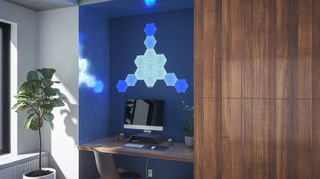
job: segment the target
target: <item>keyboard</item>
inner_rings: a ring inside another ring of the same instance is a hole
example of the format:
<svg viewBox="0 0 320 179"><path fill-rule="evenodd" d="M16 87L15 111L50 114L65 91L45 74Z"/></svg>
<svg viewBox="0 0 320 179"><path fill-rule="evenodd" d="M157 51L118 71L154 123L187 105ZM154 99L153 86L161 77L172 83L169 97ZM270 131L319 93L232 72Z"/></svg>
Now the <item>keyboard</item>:
<svg viewBox="0 0 320 179"><path fill-rule="evenodd" d="M124 145L125 147L136 148L144 148L144 146L145 145L141 144L128 143Z"/></svg>

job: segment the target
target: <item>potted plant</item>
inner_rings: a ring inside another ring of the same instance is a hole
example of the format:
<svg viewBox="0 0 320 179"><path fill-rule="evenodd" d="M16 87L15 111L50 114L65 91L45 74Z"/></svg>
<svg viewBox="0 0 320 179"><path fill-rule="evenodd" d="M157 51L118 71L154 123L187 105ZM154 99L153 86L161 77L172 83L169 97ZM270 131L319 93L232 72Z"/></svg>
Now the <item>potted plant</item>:
<svg viewBox="0 0 320 179"><path fill-rule="evenodd" d="M178 106L178 108L182 110L182 111L187 113L188 117L189 118L184 126L185 144L186 146L191 147L193 146L194 142L194 130L193 126L194 110L194 106L192 105L190 105L183 100Z"/></svg>
<svg viewBox="0 0 320 179"><path fill-rule="evenodd" d="M13 105L12 109L16 109L16 112L26 111L28 115L24 123L24 128L33 130L38 132L39 138L39 166L38 170L26 172L23 177L23 179L56 179L56 170L49 168L42 168L41 159L42 146L41 141L41 128L44 122L45 121L49 123L53 130L53 122L54 116L52 113L53 108L64 106L65 96L61 93L59 89L53 87L53 84L61 82L56 81L52 81L52 77L56 70L49 68L43 68L28 72L27 76L27 80L18 88L16 97L17 103Z"/></svg>

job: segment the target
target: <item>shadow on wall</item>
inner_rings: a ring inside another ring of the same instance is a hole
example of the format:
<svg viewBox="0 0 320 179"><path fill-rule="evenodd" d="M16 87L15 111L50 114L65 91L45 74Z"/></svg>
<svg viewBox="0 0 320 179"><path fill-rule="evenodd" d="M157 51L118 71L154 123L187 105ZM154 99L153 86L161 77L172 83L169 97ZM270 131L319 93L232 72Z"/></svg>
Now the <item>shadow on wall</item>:
<svg viewBox="0 0 320 179"><path fill-rule="evenodd" d="M57 172L56 173L57 176L55 177L58 179L66 179L66 178L61 169L57 163L51 155L49 157L50 166L54 168Z"/></svg>
<svg viewBox="0 0 320 179"><path fill-rule="evenodd" d="M77 117L74 112L78 110L78 105L74 104L71 103L69 99L66 99L65 101L67 106L69 107L69 110L65 109L61 110L60 113L63 117L65 114L64 122L65 126L65 130L66 134L72 138L75 146L76 145L78 144L77 138L74 135L74 131L78 130L77 129L77 125L73 119L77 119Z"/></svg>
<svg viewBox="0 0 320 179"><path fill-rule="evenodd" d="M54 124L54 128L55 129L51 130L49 125L45 125L46 129L44 135L47 140L44 140L44 150L50 151L50 166L57 170L57 178L60 179L70 178L74 178L79 175L74 173L78 173L77 169L78 167L78 151L76 147L78 143L78 106L77 93L76 89L70 89L64 84L68 82L68 79L61 79L56 75L52 78L54 80L62 82L56 86L67 98L65 101L65 106L53 111L55 117ZM61 69L56 67L57 71L61 71Z"/></svg>

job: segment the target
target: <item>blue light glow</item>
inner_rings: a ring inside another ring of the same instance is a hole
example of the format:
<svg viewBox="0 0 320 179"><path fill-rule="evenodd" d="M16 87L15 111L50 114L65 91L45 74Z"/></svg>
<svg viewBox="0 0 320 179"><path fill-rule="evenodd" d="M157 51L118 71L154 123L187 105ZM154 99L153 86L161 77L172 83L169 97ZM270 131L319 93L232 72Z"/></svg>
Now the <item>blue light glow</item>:
<svg viewBox="0 0 320 179"><path fill-rule="evenodd" d="M125 93L128 87L128 86L125 80L119 80L116 87L117 88L119 93Z"/></svg>
<svg viewBox="0 0 320 179"><path fill-rule="evenodd" d="M95 93L101 93L102 92L104 88L104 84L100 81L97 81L94 86L93 88Z"/></svg>
<svg viewBox="0 0 320 179"><path fill-rule="evenodd" d="M164 80L167 86L175 86L175 84L177 81L178 80L175 74L176 73L167 73L164 78Z"/></svg>
<svg viewBox="0 0 320 179"><path fill-rule="evenodd" d="M104 90L104 86L103 82L99 81L97 81L95 76L91 74L89 74L88 69L89 66L88 61L87 59L80 58L79 61L79 83L80 87L83 86L85 86L89 88L93 88L94 92L96 93L100 93Z"/></svg>
<svg viewBox="0 0 320 179"><path fill-rule="evenodd" d="M150 23L146 25L144 31L147 36L154 36L155 33L157 29L154 23Z"/></svg>
<svg viewBox="0 0 320 179"><path fill-rule="evenodd" d="M137 81L137 79L135 75L133 74L128 74L126 78L126 81L127 85L132 87L133 85L134 87Z"/></svg>
<svg viewBox="0 0 320 179"><path fill-rule="evenodd" d="M182 80L177 80L175 84L175 86L177 93L185 93L187 89L189 86L185 79L180 79Z"/></svg>
<svg viewBox="0 0 320 179"><path fill-rule="evenodd" d="M144 42L145 45L147 49L153 49L155 46L157 42L154 36L147 36Z"/></svg>
<svg viewBox="0 0 320 179"><path fill-rule="evenodd" d="M151 7L155 5L156 4L156 0L144 0L144 1L146 5L146 6Z"/></svg>

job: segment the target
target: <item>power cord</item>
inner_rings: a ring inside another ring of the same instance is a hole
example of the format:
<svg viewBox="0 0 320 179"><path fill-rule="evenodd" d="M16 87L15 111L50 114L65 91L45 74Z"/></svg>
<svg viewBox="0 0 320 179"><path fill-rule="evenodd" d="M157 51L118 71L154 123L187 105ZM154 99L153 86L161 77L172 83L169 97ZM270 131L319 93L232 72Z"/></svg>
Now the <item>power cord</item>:
<svg viewBox="0 0 320 179"><path fill-rule="evenodd" d="M148 167L149 163L149 159L148 157L146 163L145 174L146 176L144 177L148 178Z"/></svg>

